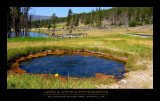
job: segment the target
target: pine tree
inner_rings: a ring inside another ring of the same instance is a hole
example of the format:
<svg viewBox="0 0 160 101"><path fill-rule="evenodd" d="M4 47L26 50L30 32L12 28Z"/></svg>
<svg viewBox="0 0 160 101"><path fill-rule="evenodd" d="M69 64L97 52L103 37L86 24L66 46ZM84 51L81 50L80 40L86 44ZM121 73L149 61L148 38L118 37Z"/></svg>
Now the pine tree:
<svg viewBox="0 0 160 101"><path fill-rule="evenodd" d="M75 15L75 24L73 24L77 27L79 24L79 20L78 15Z"/></svg>
<svg viewBox="0 0 160 101"><path fill-rule="evenodd" d="M73 21L73 17L72 15L71 22L69 28L69 33L72 33Z"/></svg>
<svg viewBox="0 0 160 101"><path fill-rule="evenodd" d="M25 34L26 37L29 33L28 28L28 14L30 7L24 7L24 11L25 23L25 32L26 36Z"/></svg>
<svg viewBox="0 0 160 101"><path fill-rule="evenodd" d="M11 26L12 28L11 19L11 12L10 14L11 10L9 6L7 9L7 37L10 38L11 36Z"/></svg>
<svg viewBox="0 0 160 101"><path fill-rule="evenodd" d="M53 37L55 33L56 23L57 17L55 13L54 12L52 16L51 16L53 24L53 29L54 27L52 35Z"/></svg>
<svg viewBox="0 0 160 101"><path fill-rule="evenodd" d="M67 27L70 26L71 23L72 13L71 9L69 9L67 19L67 25L66 23Z"/></svg>
<svg viewBox="0 0 160 101"><path fill-rule="evenodd" d="M11 7L11 11L12 21L13 32L14 36L16 36L15 29L15 19L16 11L16 7Z"/></svg>
<svg viewBox="0 0 160 101"><path fill-rule="evenodd" d="M90 24L90 15L87 15L84 23L86 25Z"/></svg>
<svg viewBox="0 0 160 101"><path fill-rule="evenodd" d="M91 22L90 23L92 27L93 25L93 20L94 22L93 15L94 10L92 10L91 13Z"/></svg>
<svg viewBox="0 0 160 101"><path fill-rule="evenodd" d="M15 37L18 37L20 33L21 29L20 31L20 8L22 7L11 7L11 14L12 18L13 32Z"/></svg>
<svg viewBox="0 0 160 101"><path fill-rule="evenodd" d="M98 28L100 28L102 24L102 13L100 8L99 6L99 10L97 12L97 23L96 24Z"/></svg>

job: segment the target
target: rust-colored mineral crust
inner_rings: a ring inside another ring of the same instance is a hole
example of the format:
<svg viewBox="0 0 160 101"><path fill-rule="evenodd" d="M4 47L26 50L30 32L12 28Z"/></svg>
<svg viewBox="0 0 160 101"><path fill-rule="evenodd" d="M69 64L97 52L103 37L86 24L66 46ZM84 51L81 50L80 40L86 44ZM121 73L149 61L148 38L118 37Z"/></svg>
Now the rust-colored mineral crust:
<svg viewBox="0 0 160 101"><path fill-rule="evenodd" d="M96 73L95 75L95 79L107 79L114 78L114 76L110 75L106 75L103 73Z"/></svg>
<svg viewBox="0 0 160 101"><path fill-rule="evenodd" d="M19 69L19 64L20 66L19 62L22 61L29 59L34 58L41 56L45 56L50 54L51 55L57 55L68 54L77 55L75 54L83 55L87 56L85 57L89 56L104 57L117 60L120 61L127 62L127 59L122 59L115 57L114 57L110 55L106 55L102 54L104 55L101 54L93 53L85 51L82 52L78 51L72 52L74 51L65 51L63 50L59 51L57 50L53 52L51 51L42 52L30 55L25 57L21 57L17 60L11 65L11 69L6 72L19 73L26 73L26 71L21 69L20 67ZM104 78L112 78L115 76L107 75L106 75L102 73L98 73L96 74L95 75L95 79ZM64 76L60 76L56 77L64 81L68 79L68 77ZM48 78L49 76L49 74L42 74L44 75L40 74L43 76ZM71 77L73 79L77 79L79 78ZM29 74L28 72L27 74Z"/></svg>

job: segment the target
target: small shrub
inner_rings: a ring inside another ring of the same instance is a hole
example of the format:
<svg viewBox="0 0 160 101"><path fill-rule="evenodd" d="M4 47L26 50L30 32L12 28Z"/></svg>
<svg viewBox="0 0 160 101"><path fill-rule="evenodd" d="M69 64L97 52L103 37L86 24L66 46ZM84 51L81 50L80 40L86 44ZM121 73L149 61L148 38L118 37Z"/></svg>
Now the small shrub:
<svg viewBox="0 0 160 101"><path fill-rule="evenodd" d="M51 24L50 23L47 27L49 30L51 28Z"/></svg>
<svg viewBox="0 0 160 101"><path fill-rule="evenodd" d="M112 21L111 25L115 25L114 24Z"/></svg>
<svg viewBox="0 0 160 101"><path fill-rule="evenodd" d="M150 24L150 21L147 19L144 20L145 24Z"/></svg>
<svg viewBox="0 0 160 101"><path fill-rule="evenodd" d="M139 23L140 26L143 26L143 24L141 20Z"/></svg>
<svg viewBox="0 0 160 101"><path fill-rule="evenodd" d="M136 27L137 23L136 21L130 21L129 24L130 27Z"/></svg>

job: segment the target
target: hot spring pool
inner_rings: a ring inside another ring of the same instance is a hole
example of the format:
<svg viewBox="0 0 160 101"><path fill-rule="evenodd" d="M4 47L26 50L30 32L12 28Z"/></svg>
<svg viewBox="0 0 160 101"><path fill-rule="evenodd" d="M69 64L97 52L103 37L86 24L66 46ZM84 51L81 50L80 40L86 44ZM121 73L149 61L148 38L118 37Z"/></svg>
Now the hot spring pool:
<svg viewBox="0 0 160 101"><path fill-rule="evenodd" d="M47 56L35 58L29 60L23 61L20 62L20 66L19 67L24 70L26 70L27 73L40 74L55 74L57 73L62 76L68 76L68 72L70 77L94 77L96 73L103 73L107 75L120 76L122 80L123 76L123 75L126 71L125 70L125 63L117 61L102 57L89 56L81 55L47 55Z"/></svg>

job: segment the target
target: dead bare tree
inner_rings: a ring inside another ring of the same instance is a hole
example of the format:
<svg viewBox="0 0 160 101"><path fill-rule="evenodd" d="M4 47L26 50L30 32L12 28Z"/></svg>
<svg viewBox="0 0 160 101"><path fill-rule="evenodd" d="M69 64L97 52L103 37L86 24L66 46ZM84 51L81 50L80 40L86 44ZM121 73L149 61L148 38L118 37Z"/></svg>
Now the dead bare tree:
<svg viewBox="0 0 160 101"><path fill-rule="evenodd" d="M112 23L111 18L111 17L110 15L108 19L109 25Z"/></svg>
<svg viewBox="0 0 160 101"><path fill-rule="evenodd" d="M127 31L129 31L128 26L129 28L129 23L128 14L128 10L127 10L124 15L125 24Z"/></svg>
<svg viewBox="0 0 160 101"><path fill-rule="evenodd" d="M132 8L131 11L131 21L135 20L134 19L133 12L134 12Z"/></svg>

